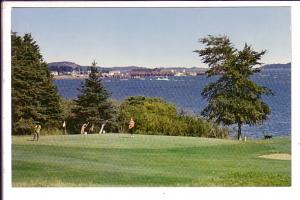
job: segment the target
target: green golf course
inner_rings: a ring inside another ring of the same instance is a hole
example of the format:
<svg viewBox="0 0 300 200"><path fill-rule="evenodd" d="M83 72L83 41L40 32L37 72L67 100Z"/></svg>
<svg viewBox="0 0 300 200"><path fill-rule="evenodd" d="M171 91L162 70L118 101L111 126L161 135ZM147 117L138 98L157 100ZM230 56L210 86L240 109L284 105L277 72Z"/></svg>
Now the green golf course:
<svg viewBox="0 0 300 200"><path fill-rule="evenodd" d="M152 186L184 186L291 186L291 160L279 158L271 159L259 157L265 155L286 155L291 153L291 142L290 137L280 137L269 140L255 140L239 141L231 139L214 139L194 137L166 136L138 135L131 137L127 134L93 134L89 135L67 135L41 136L40 141L32 141L32 136L12 136L12 187L55 187L126 186Z"/></svg>

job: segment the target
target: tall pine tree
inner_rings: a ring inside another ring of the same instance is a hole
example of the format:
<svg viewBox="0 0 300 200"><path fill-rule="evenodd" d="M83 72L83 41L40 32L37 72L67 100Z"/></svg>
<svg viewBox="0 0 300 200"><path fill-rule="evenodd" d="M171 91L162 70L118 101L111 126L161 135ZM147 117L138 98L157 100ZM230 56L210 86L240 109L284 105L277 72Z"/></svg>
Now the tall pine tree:
<svg viewBox="0 0 300 200"><path fill-rule="evenodd" d="M245 44L243 49L239 50L233 47L228 37L224 36L217 37L209 35L209 36L200 40L201 43L205 45L205 48L195 51L210 68L206 73L208 77L213 76L219 76L218 80L205 86L202 92L202 96L208 100L208 105L202 112L203 115L216 122L228 125L237 124L238 128L237 138L240 139L242 134L242 125L247 124L251 125L262 124L267 118L271 111L268 105L261 100L262 95L268 95L272 94L271 90L263 86L258 85L250 79L251 75L259 72L260 60L266 51L257 52L253 50L251 46Z"/></svg>
<svg viewBox="0 0 300 200"><path fill-rule="evenodd" d="M12 47L12 123L13 134L29 134L31 133L34 122L39 122L45 128L49 129L58 128L62 120L62 112L60 104L60 98L56 88L52 82L52 77L47 67L47 63L44 62L38 46L30 34L26 34L22 37L17 35L16 33L12 33L11 37Z"/></svg>
<svg viewBox="0 0 300 200"><path fill-rule="evenodd" d="M116 116L116 111L109 98L111 94L106 89L103 85L101 81L100 74L97 70L95 60L90 68L90 73L88 78L84 81L79 89L79 95L75 101L75 105L73 109L73 118L75 125L76 132L79 132L81 127L83 123L89 122L90 127L94 125L94 129L93 132L100 132L101 127L105 125L106 129L111 131L114 125Z"/></svg>

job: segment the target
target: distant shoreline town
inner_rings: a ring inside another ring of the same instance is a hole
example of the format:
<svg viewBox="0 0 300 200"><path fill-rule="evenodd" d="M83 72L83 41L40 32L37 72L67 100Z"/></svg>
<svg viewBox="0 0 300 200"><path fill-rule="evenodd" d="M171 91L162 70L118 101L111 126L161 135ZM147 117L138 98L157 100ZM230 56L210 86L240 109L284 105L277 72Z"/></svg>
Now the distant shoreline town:
<svg viewBox="0 0 300 200"><path fill-rule="evenodd" d="M124 67L99 67L99 72L101 72L101 76L104 78L127 79L138 79L148 77L161 77L182 76L195 76L204 75L207 69L208 68L201 68L195 67L189 68L183 67L153 68L149 68L133 66L128 66ZM71 62L57 62L53 63L49 63L48 66L49 69L55 80L56 79L83 79L87 78L90 72L89 66L81 66Z"/></svg>
<svg viewBox="0 0 300 200"><path fill-rule="evenodd" d="M208 68L193 67L189 68L185 67L179 67L151 68L132 66L127 66L123 67L99 67L99 72L101 72L101 78L128 79L143 79L147 77L154 77L163 78L175 76L199 76L204 75ZM77 64L72 62L68 62L64 61L65 62L53 62L48 64L48 67L54 79L83 79L87 78L90 72L89 66L81 66ZM290 68L292 63L288 63L286 64L278 64L264 65L263 68L268 69L273 69Z"/></svg>

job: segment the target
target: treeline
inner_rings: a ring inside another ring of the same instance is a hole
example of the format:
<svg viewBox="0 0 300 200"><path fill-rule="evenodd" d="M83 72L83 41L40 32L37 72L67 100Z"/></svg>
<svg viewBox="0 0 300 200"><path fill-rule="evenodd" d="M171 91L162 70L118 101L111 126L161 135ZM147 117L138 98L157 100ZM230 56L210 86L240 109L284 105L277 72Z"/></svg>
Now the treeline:
<svg viewBox="0 0 300 200"><path fill-rule="evenodd" d="M227 138L229 130L228 129L214 124L202 118L198 117L179 114L176 109L176 106L165 101L159 98L152 98L140 96L136 96L130 97L121 102L111 101L110 102L115 112L115 118L112 120L107 120L107 124L105 124L105 131L113 133L119 132L120 133L129 133L128 124L130 119L133 118L135 122L134 134L166 135L175 136L211 137L216 138ZM77 124L75 115L72 111L76 106L76 100L64 100L63 102L66 119L66 126L68 134L80 134L80 127L84 122ZM99 133L103 122L96 125L90 121L86 120L86 122L90 122L87 130L94 125L94 129L91 133Z"/></svg>
<svg viewBox="0 0 300 200"><path fill-rule="evenodd" d="M78 97L74 100L64 100L59 96L56 88L52 81L52 77L47 68L47 64L44 62L38 46L29 33L22 37L12 33L12 40L12 133L15 135L21 135L32 134L34 125L38 123L42 125L42 134L77 134L81 133L83 124L88 124L85 130L90 133L98 133L102 130L113 133L127 133L129 120L133 118L135 122L134 134L141 134L206 137L225 138L228 136L228 129L216 125L200 117L188 116L178 113L175 106L161 99L155 98L148 98L140 96L134 97L129 97L122 102L118 102L111 100L111 94L106 89L101 82L101 73L97 71L95 61L90 68L91 73L78 89L79 93Z"/></svg>

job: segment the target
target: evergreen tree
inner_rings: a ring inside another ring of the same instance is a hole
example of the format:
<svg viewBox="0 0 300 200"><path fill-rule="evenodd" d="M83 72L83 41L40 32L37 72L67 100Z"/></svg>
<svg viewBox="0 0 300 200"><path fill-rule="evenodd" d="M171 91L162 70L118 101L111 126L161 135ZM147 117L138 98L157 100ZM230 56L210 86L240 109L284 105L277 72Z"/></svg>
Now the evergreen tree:
<svg viewBox="0 0 300 200"><path fill-rule="evenodd" d="M30 134L32 130L33 124L36 121L42 124L43 127L51 129L59 127L60 123L62 120L62 112L60 104L60 98L56 88L52 82L52 77L47 67L47 63L44 62L38 46L30 34L26 34L22 37L17 35L16 33L12 33L11 39L12 45L12 123L13 134Z"/></svg>
<svg viewBox="0 0 300 200"><path fill-rule="evenodd" d="M80 128L84 123L89 122L90 126L94 125L95 130L100 131L101 127L105 125L107 129L111 131L115 122L116 112L112 103L109 99L110 95L111 95L102 84L100 76L101 75L97 70L95 60L90 68L90 73L88 78L84 81L79 89L79 95L75 101L75 105L72 111L73 113L73 119L76 123L74 128L79 132Z"/></svg>
<svg viewBox="0 0 300 200"><path fill-rule="evenodd" d="M261 65L259 61L266 51L257 52L253 50L251 46L245 44L243 49L240 51L233 47L228 37L224 36L216 37L209 35L209 36L200 40L201 43L205 45L204 49L193 51L198 53L204 63L208 64L210 69L206 72L207 76L220 76L217 81L209 84L203 89L202 94L208 101L208 105L202 112L202 114L210 119L215 121L220 124L228 125L237 124L238 128L238 139L240 139L242 134L241 129L243 124L255 125L263 123L267 118L271 111L268 105L260 99L262 95L268 95L272 94L271 90L265 87L258 85L250 79L250 76L260 71L257 67Z"/></svg>

